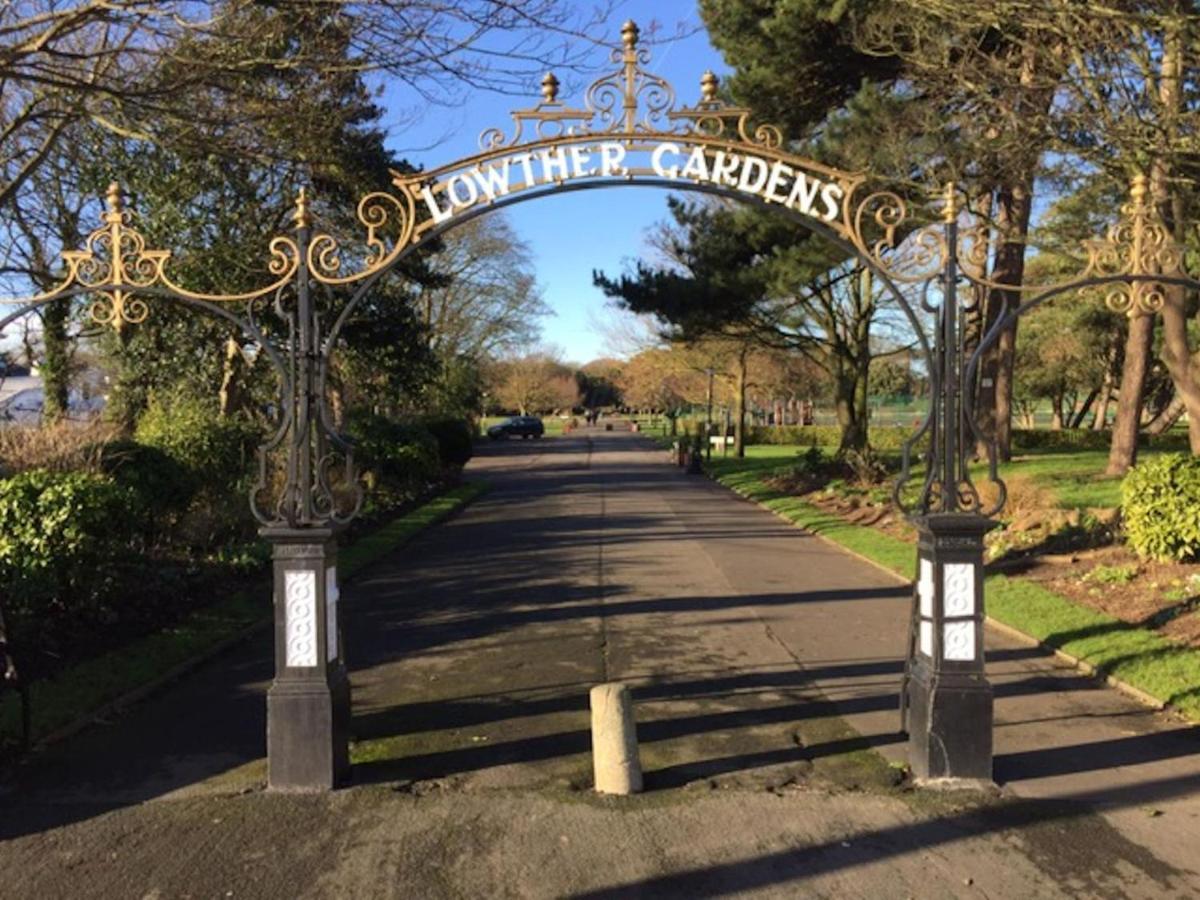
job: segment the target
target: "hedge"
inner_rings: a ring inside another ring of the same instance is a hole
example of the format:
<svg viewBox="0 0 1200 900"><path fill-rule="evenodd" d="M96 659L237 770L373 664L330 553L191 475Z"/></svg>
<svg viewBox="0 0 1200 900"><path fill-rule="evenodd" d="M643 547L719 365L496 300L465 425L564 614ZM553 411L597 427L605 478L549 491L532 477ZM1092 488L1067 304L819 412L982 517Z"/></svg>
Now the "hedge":
<svg viewBox="0 0 1200 900"><path fill-rule="evenodd" d="M1096 432L1089 429L1065 429L1056 431L1037 429L1013 429L1013 445L1019 451L1042 450L1107 450L1111 442L1111 433L1107 431ZM746 443L768 445L799 445L838 446L841 438L841 427L835 425L781 426L754 425L747 428ZM869 441L872 448L879 451L899 451L903 445L918 429L914 427L888 426L875 426L869 428ZM1186 433L1170 433L1162 435L1139 434L1139 447L1168 450L1187 450L1188 440Z"/></svg>
<svg viewBox="0 0 1200 900"><path fill-rule="evenodd" d="M368 513L393 507L419 496L441 477L442 467L438 441L428 429L419 424L397 422L376 414L361 414L352 418L347 430L354 443L354 453L368 491L366 500Z"/></svg>
<svg viewBox="0 0 1200 900"><path fill-rule="evenodd" d="M463 418L446 417L425 419L424 425L436 440L440 459L444 466L463 466L471 459L473 452L473 430Z"/></svg>
<svg viewBox="0 0 1200 900"><path fill-rule="evenodd" d="M839 446L841 439L841 428L835 425L779 426L754 426L747 427L746 444L785 445L813 445L829 447ZM880 451L900 451L905 441L911 438L917 429L895 426L869 428L869 439L871 447Z"/></svg>
<svg viewBox="0 0 1200 900"><path fill-rule="evenodd" d="M32 470L0 481L0 581L4 586L7 610L12 617L11 626L20 633L14 645L26 648L37 646L43 651L54 652L59 624L70 619L79 628L103 618L106 604L114 593L114 561L129 557L135 543L131 528L131 493L106 476L91 473Z"/></svg>

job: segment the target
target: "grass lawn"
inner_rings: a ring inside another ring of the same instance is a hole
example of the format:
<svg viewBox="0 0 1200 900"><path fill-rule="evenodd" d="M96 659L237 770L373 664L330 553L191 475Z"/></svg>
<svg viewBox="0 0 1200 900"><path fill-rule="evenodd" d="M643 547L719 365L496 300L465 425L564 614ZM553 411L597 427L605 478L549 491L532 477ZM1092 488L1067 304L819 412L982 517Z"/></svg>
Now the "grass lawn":
<svg viewBox="0 0 1200 900"><path fill-rule="evenodd" d="M1200 720L1200 652L1174 644L1148 629L1132 625L1065 599L1030 581L993 574L985 581L988 616L1088 663L1104 674L1113 676L1169 704L1195 720ZM748 447L746 460L713 458L713 478L791 522L823 536L909 579L915 566L914 545L869 527L850 523L799 498L772 489L762 480L771 472L786 466L799 448L775 446ZM1040 478L1053 479L1066 468L1086 480L1089 465L1103 464L1104 454L1082 452L1071 454L1055 453L1037 457L1033 467ZM1104 494L1085 480L1077 489L1069 479L1062 496L1093 499Z"/></svg>
<svg viewBox="0 0 1200 900"><path fill-rule="evenodd" d="M1120 505L1121 479L1103 475L1107 460L1107 452L1098 450L1078 450L1074 451L1039 451L1020 454L1011 462L1001 464L999 468L1000 477L1007 480L1016 475L1026 478L1055 496L1062 508L1113 507ZM801 445L753 445L746 448L746 459L739 465L740 469L752 468L761 470L777 468L809 448ZM972 467L973 476L980 484L986 479L986 465L979 464ZM1147 459L1163 451L1139 450L1139 459ZM714 463L719 466L727 464L714 453ZM830 454L836 448L824 447Z"/></svg>
<svg viewBox="0 0 1200 900"><path fill-rule="evenodd" d="M1017 474L1030 479L1033 483L1055 495L1062 508L1103 507L1115 507L1120 505L1121 478L1103 475L1109 457L1107 451L1092 450L1028 453L1000 466L1000 477L1006 480ZM1139 459L1146 459L1162 451L1139 450ZM985 472L984 465L973 468L973 475L982 478Z"/></svg>
<svg viewBox="0 0 1200 900"><path fill-rule="evenodd" d="M264 579L260 584L220 600L192 614L171 627L134 641L126 646L73 667L48 680L30 684L31 739L34 743L126 694L152 684L174 670L184 667L268 620L271 616L270 583ZM340 550L338 564L342 583L363 567L385 555L418 533L476 498L487 489L486 483L465 483L396 518ZM0 744L16 743L20 733L20 704L16 693L8 692L0 703Z"/></svg>

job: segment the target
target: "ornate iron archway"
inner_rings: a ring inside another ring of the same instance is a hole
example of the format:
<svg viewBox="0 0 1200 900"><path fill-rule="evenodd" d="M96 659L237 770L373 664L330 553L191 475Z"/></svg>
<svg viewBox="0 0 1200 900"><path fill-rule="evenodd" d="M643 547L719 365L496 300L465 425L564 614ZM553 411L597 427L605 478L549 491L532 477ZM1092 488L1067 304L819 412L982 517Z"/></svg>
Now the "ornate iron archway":
<svg viewBox="0 0 1200 900"><path fill-rule="evenodd" d="M269 782L276 789L329 789L348 772L349 689L341 643L335 535L357 512L361 499L349 443L335 429L325 395L329 366L347 322L381 278L441 234L491 210L557 193L627 185L708 193L778 209L835 244L872 272L908 320L930 375L934 400L926 418L906 444L894 499L919 529L912 640L902 695L914 774L924 778L991 779L992 699L983 656L983 535L993 526L969 473L970 451L979 439L967 387L982 354L1014 316L1061 292L1103 284L1126 285L1112 295L1130 297L1129 309L1155 308L1155 284L1187 282L1179 254L1136 192L1130 219L1090 246L1088 269L1002 318L969 359L960 315L959 284L980 283L990 246L985 232L961 227L953 186L940 199L941 223L924 225L895 191L872 188L868 174L840 171L789 152L777 127L752 124L750 110L720 101L716 76L705 72L696 105L677 106L672 86L646 69L650 59L630 21L612 58L618 69L590 84L581 108L564 105L553 73L543 78L541 103L512 113L513 131L485 130L479 153L415 175L396 173L391 189L368 193L357 206L363 247L353 258L335 237L316 229L303 191L293 211L294 233L271 238L263 287L229 295L192 292L171 278L171 251L148 249L116 184L109 189L101 225L79 250L64 253L62 280L43 294L13 301L19 308L0 318L0 332L17 319L55 300L86 297L93 321L120 329L146 320L153 300L175 302L226 319L262 348L280 379L280 413L275 432L260 450L259 477L249 502L274 550L275 678L268 696ZM316 303L315 292L344 292L330 315ZM914 490L909 488L917 446L926 474ZM993 448L990 475L997 483Z"/></svg>

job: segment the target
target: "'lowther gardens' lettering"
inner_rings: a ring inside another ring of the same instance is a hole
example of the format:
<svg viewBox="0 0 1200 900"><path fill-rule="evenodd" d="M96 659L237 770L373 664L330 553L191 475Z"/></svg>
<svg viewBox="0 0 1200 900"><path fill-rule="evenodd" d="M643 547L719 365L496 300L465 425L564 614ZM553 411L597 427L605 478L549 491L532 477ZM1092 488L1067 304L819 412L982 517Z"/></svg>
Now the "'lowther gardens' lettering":
<svg viewBox="0 0 1200 900"><path fill-rule="evenodd" d="M570 144L511 154L458 172L421 188L420 195L435 224L442 225L468 209L543 185L560 184L573 180L632 179L642 176L672 181L684 180L732 189L781 205L828 223L841 218L845 188L782 161L765 159L758 156L683 142L664 141L630 150L623 142L607 141L592 145ZM648 157L639 168L630 166L630 153Z"/></svg>

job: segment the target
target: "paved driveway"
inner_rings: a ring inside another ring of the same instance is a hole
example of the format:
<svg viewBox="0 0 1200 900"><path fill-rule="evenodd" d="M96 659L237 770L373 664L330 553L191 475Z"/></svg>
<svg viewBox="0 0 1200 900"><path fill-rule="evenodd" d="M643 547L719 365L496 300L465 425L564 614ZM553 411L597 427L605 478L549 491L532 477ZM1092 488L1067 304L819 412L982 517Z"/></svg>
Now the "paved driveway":
<svg viewBox="0 0 1200 900"><path fill-rule="evenodd" d="M894 762L904 759L895 706L908 605L906 584L706 482L676 470L643 437L595 430L561 438L486 445L470 468L494 488L471 508L364 573L347 590L347 652L354 684L354 788L316 798L263 793L263 695L271 667L265 633L127 714L52 750L21 773L5 794L2 896L476 897L775 896L897 897L1192 896L1199 894L1200 744L1195 731L1062 668L1044 655L992 636L989 667L997 688L997 797L951 797L897 789ZM635 799L594 798L589 789L587 688L610 678L633 684L648 791Z"/></svg>

